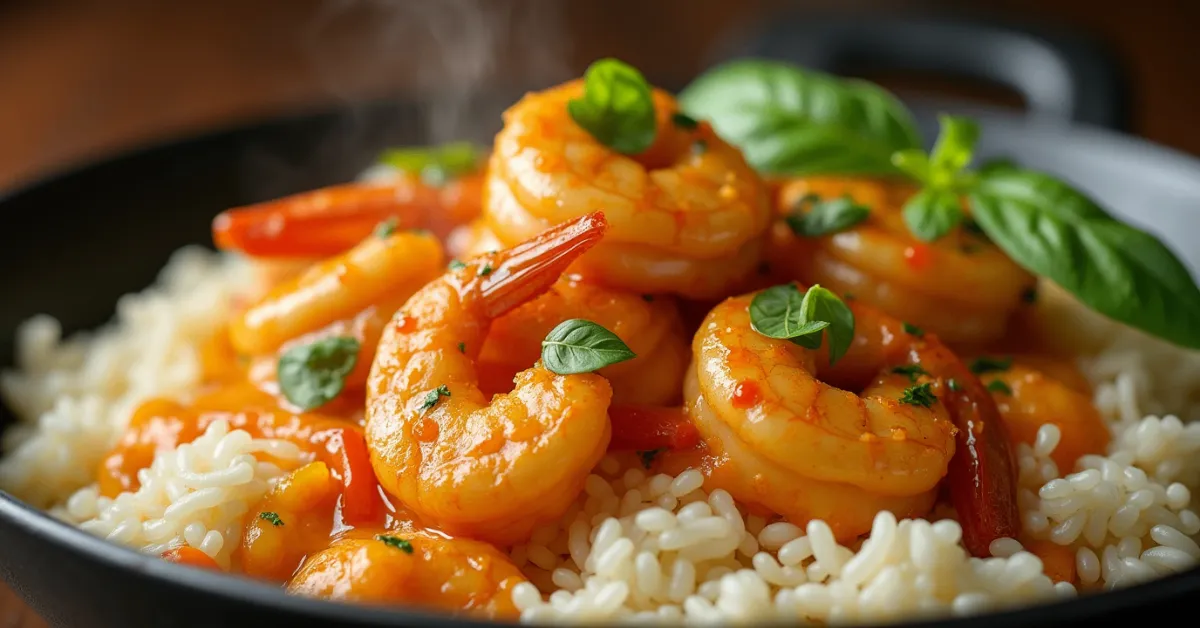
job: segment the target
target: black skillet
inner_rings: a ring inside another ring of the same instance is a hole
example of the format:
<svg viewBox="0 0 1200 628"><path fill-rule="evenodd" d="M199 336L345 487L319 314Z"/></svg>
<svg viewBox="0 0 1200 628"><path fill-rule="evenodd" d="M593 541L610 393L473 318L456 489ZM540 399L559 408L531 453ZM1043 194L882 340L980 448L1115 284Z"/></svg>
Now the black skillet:
<svg viewBox="0 0 1200 628"><path fill-rule="evenodd" d="M117 296L146 287L174 249L189 243L209 243L210 218L221 209L347 180L367 165L383 146L427 142L420 106L384 103L279 119L128 154L55 177L0 198L0 269L0 357L10 366L14 328L19 321L42 311L58 317L68 331L91 328L111 317ZM1123 129L1127 122L1121 75L1097 47L1072 37L971 21L844 19L807 15L772 19L771 26L745 33L713 59L745 55L777 57L836 72L897 68L998 82L1024 95L1031 113L1024 117L995 109L910 100L927 137L933 137L936 112L944 109L975 115L983 125L982 156L1005 155L1058 174L1100 198L1119 215L1163 237L1193 269L1200 268L1200 252L1190 241L1200 229L1200 160L1100 128ZM274 587L170 564L106 543L58 522L0 492L0 576L55 626L326 626L465 625L447 618L412 611L375 609L288 597ZM1086 599L952 622L937 626L1076 625L1138 620L1182 611L1189 597L1200 594L1200 570ZM481 108L499 124L498 113L513 95L502 95ZM1 407L0 426L12 421L11 412ZM682 87L666 77L649 77L669 87Z"/></svg>

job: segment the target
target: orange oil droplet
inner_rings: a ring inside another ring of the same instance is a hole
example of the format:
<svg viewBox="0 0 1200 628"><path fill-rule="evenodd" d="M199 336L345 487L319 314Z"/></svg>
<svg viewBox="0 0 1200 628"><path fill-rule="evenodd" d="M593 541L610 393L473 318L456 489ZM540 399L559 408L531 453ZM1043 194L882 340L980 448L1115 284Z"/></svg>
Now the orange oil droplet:
<svg viewBox="0 0 1200 628"><path fill-rule="evenodd" d="M415 319L407 315L401 315L395 319L395 327L398 332L406 333L412 331L416 323Z"/></svg>
<svg viewBox="0 0 1200 628"><path fill-rule="evenodd" d="M756 383L749 381L742 381L735 387L732 399L733 406L737 408L747 408L756 404L761 400L761 392L759 387Z"/></svg>

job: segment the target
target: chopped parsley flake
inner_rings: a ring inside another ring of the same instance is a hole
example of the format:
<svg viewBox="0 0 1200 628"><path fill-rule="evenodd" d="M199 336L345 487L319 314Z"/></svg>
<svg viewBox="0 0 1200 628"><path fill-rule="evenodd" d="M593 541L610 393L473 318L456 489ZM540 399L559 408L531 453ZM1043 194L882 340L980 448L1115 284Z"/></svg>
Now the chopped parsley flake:
<svg viewBox="0 0 1200 628"><path fill-rule="evenodd" d="M397 225L397 220L393 217L381 222L375 229L374 234L378 237L382 239L389 237L395 232Z"/></svg>
<svg viewBox="0 0 1200 628"><path fill-rule="evenodd" d="M466 267L465 263L459 260L455 259L450 262L448 266L449 270L460 270Z"/></svg>
<svg viewBox="0 0 1200 628"><path fill-rule="evenodd" d="M460 352L465 354L465 343L460 341L457 345L457 346Z"/></svg>
<svg viewBox="0 0 1200 628"><path fill-rule="evenodd" d="M1011 396L1012 394L1012 389L1003 381L997 379L990 382L986 387L989 392L1002 393Z"/></svg>
<svg viewBox="0 0 1200 628"><path fill-rule="evenodd" d="M903 330L907 333L914 336L919 338L925 336L925 331L919 327L906 322L902 323Z"/></svg>
<svg viewBox="0 0 1200 628"><path fill-rule="evenodd" d="M386 544L387 545L400 550L408 554L412 554L414 550L410 541L396 536L388 535L376 535L376 539Z"/></svg>
<svg viewBox="0 0 1200 628"><path fill-rule="evenodd" d="M962 390L961 386L956 379L952 378L948 380L947 385L950 391L957 392Z"/></svg>
<svg viewBox="0 0 1200 628"><path fill-rule="evenodd" d="M894 367L892 370L893 373L907 375L912 383L916 383L919 376L929 374L918 364L911 364Z"/></svg>
<svg viewBox="0 0 1200 628"><path fill-rule="evenodd" d="M428 410L434 407L439 401L441 397L445 396L447 397L452 394L446 385L442 385L426 394L422 406L422 411Z"/></svg>
<svg viewBox="0 0 1200 628"><path fill-rule="evenodd" d="M899 401L905 404L924 407L930 407L933 403L937 401L937 397L933 394L930 382L917 385L913 385L905 389Z"/></svg>
<svg viewBox="0 0 1200 628"><path fill-rule="evenodd" d="M478 276L485 277L491 274L494 270L490 263L486 263L479 271Z"/></svg>
<svg viewBox="0 0 1200 628"><path fill-rule="evenodd" d="M688 131L696 129L698 125L698 121L686 114L681 112L675 112L671 118L672 122L675 126Z"/></svg>
<svg viewBox="0 0 1200 628"><path fill-rule="evenodd" d="M1005 371L1012 367L1012 357L1000 358L994 358L983 356L972 361L969 365L970 370L976 374L981 374L990 372Z"/></svg>
<svg viewBox="0 0 1200 628"><path fill-rule="evenodd" d="M268 522L273 526L277 527L285 525L277 513L268 511L259 513L259 518Z"/></svg>
<svg viewBox="0 0 1200 628"><path fill-rule="evenodd" d="M664 448L650 450L637 452L645 469L649 469L657 456L667 449Z"/></svg>

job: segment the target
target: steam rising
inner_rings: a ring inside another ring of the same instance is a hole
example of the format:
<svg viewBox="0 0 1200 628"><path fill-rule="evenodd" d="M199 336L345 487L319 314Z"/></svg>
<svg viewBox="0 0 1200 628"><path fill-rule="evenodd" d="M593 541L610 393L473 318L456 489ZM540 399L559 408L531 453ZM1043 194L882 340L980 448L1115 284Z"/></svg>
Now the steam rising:
<svg viewBox="0 0 1200 628"><path fill-rule="evenodd" d="M501 125L500 113L528 90L545 88L573 76L563 12L568 3L547 0L325 0L297 36L295 49L306 56L326 100L335 103L346 113L312 146L302 151L260 145L247 152L245 170L252 196L266 198L353 178L365 154L373 154L386 145L439 143L466 139L486 145ZM403 106L387 113L365 103L385 98L403 102Z"/></svg>

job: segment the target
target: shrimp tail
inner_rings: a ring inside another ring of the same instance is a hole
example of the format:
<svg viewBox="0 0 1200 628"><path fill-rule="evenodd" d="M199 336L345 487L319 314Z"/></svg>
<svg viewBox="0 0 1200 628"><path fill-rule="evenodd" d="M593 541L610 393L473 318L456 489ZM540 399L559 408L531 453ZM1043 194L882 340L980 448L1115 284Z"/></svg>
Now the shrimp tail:
<svg viewBox="0 0 1200 628"><path fill-rule="evenodd" d="M1016 493L1016 466L1004 425L998 410L980 381L964 366L955 378L959 386L959 391L948 391L945 401L958 429L955 453L949 464L948 481L951 501L956 510L963 533L963 543L974 557L991 557L990 545L994 540L1005 537L1016 538L1020 529Z"/></svg>
<svg viewBox="0 0 1200 628"><path fill-rule="evenodd" d="M602 212L594 212L556 226L529 240L517 245L505 252L494 270L482 280L481 291L484 313L491 318L495 318L535 297L549 288L575 259L599 242L607 228L607 222Z"/></svg>

